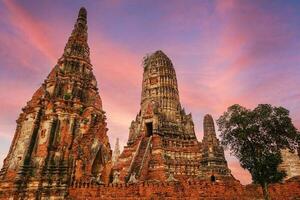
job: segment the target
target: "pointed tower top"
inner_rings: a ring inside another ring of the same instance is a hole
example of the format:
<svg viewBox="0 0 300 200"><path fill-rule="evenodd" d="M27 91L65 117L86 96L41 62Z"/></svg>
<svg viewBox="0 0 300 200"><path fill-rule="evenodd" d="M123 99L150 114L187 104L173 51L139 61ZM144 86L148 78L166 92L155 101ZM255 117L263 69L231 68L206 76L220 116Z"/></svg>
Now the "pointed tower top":
<svg viewBox="0 0 300 200"><path fill-rule="evenodd" d="M155 51L152 55L158 56L162 56L167 57L167 56L162 50L159 50Z"/></svg>
<svg viewBox="0 0 300 200"><path fill-rule="evenodd" d="M64 52L62 58L72 57L73 58L77 58L85 61L89 63L90 63L90 59L89 57L90 53L89 51L89 47L87 43L88 34L87 33L87 11L83 6L79 11L77 20L74 26L74 28L71 34L65 47Z"/></svg>
<svg viewBox="0 0 300 200"><path fill-rule="evenodd" d="M78 18L86 19L87 17L87 11L85 7L81 7L79 11Z"/></svg>
<svg viewBox="0 0 300 200"><path fill-rule="evenodd" d="M204 127L204 137L210 135L216 135L214 124L214 121L211 115L210 114L206 114L204 117L203 125Z"/></svg>
<svg viewBox="0 0 300 200"><path fill-rule="evenodd" d="M165 59L169 61L170 61L169 57L161 50L157 50L157 51L152 54L151 54L150 58L153 58L151 59L155 58L159 58L159 57L163 59Z"/></svg>
<svg viewBox="0 0 300 200"><path fill-rule="evenodd" d="M154 62L159 62L166 63L162 66L169 67L173 67L172 61L170 59L163 51L159 50L158 50L153 53L149 54L146 55L148 56L145 56L143 61L144 65L144 67L151 66L150 64L151 62L156 63Z"/></svg>

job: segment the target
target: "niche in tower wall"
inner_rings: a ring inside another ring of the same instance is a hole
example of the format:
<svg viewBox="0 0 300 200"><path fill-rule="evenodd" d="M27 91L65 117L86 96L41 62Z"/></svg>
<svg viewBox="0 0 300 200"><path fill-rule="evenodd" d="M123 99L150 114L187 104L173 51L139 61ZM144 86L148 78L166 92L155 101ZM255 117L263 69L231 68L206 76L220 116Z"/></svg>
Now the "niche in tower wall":
<svg viewBox="0 0 300 200"><path fill-rule="evenodd" d="M101 145L97 153L92 165L92 173L96 178L102 170L103 169L104 159L103 157L105 152L104 151L103 146Z"/></svg>
<svg viewBox="0 0 300 200"><path fill-rule="evenodd" d="M153 123L152 122L148 122L147 124L146 122L146 137L149 137L153 135Z"/></svg>

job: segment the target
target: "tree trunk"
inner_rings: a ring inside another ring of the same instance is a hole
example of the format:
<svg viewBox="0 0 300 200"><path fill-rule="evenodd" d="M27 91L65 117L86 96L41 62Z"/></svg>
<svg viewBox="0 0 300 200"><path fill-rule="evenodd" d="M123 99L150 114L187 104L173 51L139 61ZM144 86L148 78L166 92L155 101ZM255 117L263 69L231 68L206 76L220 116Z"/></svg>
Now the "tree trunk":
<svg viewBox="0 0 300 200"><path fill-rule="evenodd" d="M263 196L265 200L270 200L268 189L268 184L266 183L265 183L261 184L261 185L263 193Z"/></svg>

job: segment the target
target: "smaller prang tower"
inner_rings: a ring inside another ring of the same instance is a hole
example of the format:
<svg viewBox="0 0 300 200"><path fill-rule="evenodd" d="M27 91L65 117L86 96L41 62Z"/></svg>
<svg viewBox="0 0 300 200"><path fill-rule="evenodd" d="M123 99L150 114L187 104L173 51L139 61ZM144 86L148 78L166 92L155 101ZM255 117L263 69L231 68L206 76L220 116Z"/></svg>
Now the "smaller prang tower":
<svg viewBox="0 0 300 200"><path fill-rule="evenodd" d="M204 132L204 136L202 142L202 149L201 168L201 172L200 177L205 178L209 177L213 175L219 178L222 177L226 177L231 176L230 171L227 165L227 162L224 155L224 151L222 147L220 146L219 141L216 136L216 133L213 119L211 115L207 114L204 118L203 124Z"/></svg>

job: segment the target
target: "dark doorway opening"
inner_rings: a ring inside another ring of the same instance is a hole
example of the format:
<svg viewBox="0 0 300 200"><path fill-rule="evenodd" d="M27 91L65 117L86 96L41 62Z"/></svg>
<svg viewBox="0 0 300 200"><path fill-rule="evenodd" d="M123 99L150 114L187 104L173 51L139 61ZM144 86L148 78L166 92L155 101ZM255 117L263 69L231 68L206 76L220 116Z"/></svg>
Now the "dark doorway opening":
<svg viewBox="0 0 300 200"><path fill-rule="evenodd" d="M153 135L153 126L152 122L148 122L150 123L146 123L146 137L149 137Z"/></svg>
<svg viewBox="0 0 300 200"><path fill-rule="evenodd" d="M213 175L211 175L211 182L215 182L216 181L216 177Z"/></svg>

